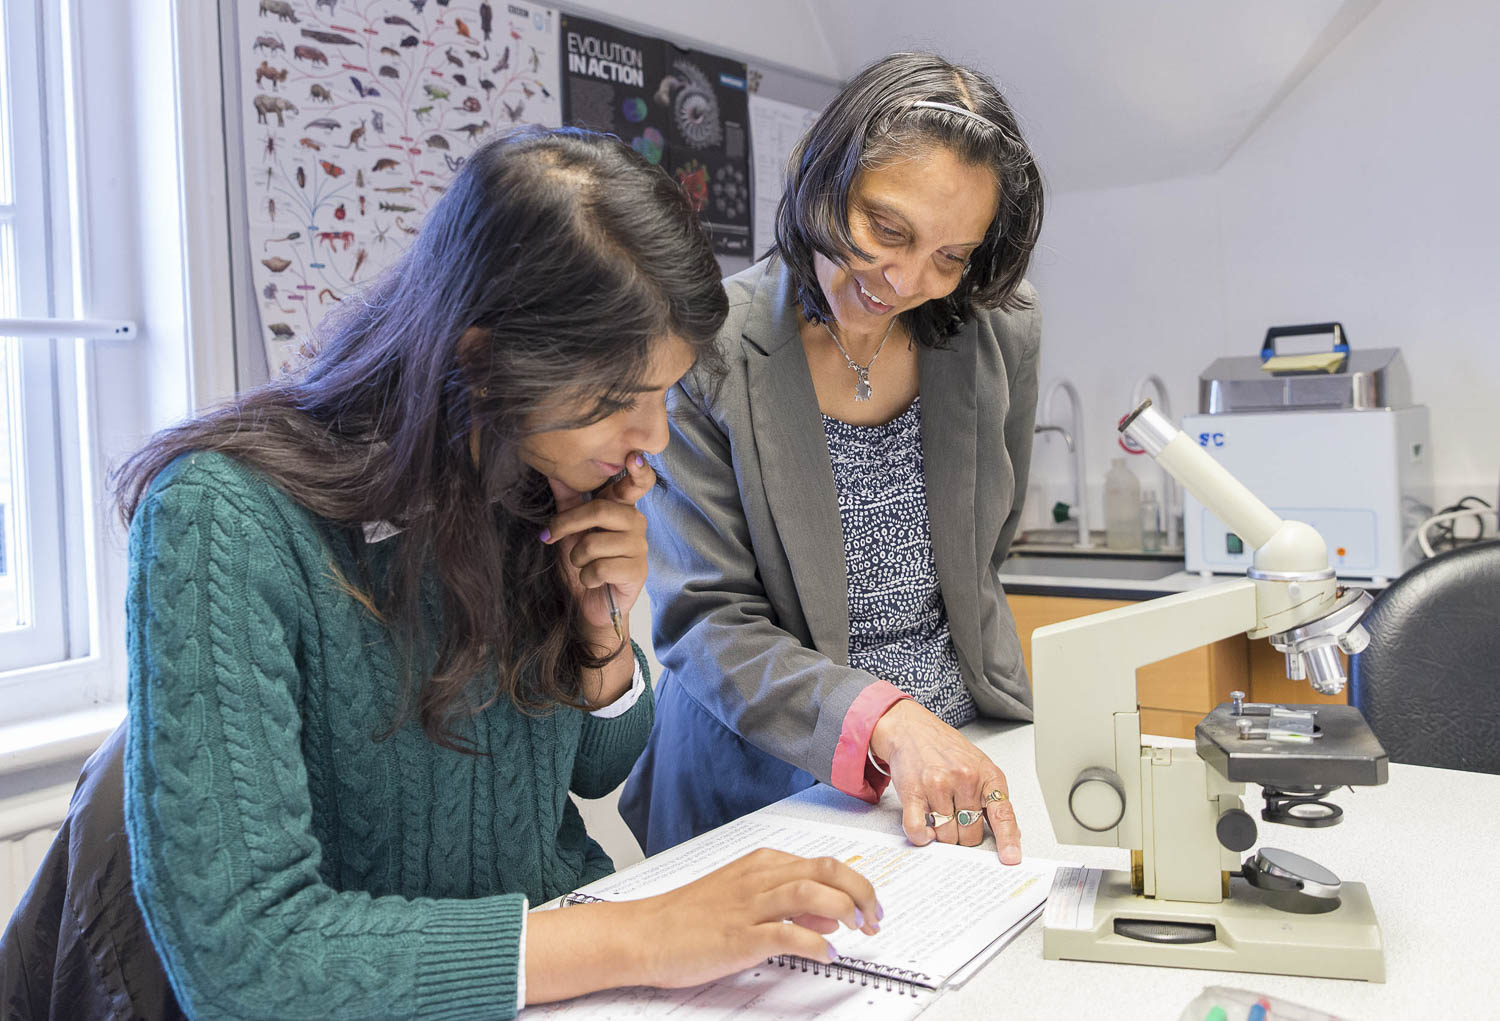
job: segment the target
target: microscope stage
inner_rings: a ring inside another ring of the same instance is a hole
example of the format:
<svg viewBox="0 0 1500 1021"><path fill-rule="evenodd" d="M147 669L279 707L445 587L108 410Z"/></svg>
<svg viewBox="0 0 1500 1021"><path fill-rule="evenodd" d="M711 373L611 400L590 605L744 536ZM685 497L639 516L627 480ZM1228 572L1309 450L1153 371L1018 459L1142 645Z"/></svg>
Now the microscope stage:
<svg viewBox="0 0 1500 1021"><path fill-rule="evenodd" d="M1255 783L1287 790L1317 786L1372 786L1386 783L1389 757L1357 709L1346 705L1286 705L1288 709L1316 711L1316 736L1309 739L1276 739L1265 736L1266 715L1253 715L1253 706L1246 704L1244 715L1236 715L1230 702L1217 706L1195 728L1197 754L1231 782ZM1239 721L1248 718L1258 724L1258 732L1246 739L1239 734Z"/></svg>

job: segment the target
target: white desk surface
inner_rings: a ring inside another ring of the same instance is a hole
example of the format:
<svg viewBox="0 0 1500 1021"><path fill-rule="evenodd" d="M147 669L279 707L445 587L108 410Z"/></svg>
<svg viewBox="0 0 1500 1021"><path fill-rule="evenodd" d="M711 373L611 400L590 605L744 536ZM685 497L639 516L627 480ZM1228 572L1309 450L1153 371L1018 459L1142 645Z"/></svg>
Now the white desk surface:
<svg viewBox="0 0 1500 1021"><path fill-rule="evenodd" d="M1247 789L1247 807L1257 819L1261 845L1283 847L1314 859L1340 877L1368 885L1384 935L1387 981L1378 983L1042 959L1041 925L1037 921L962 987L946 991L923 1016L943 1019L1048 1018L1173 1019L1206 986L1221 985L1255 990L1349 1019L1500 1018L1500 953L1495 950L1500 919L1500 884L1493 864L1500 853L1500 776L1392 764L1387 785L1340 792L1329 799L1345 809L1342 822L1322 830L1261 823L1259 788ZM1056 843L1036 779L1032 726L978 721L964 730L1006 773L1023 835L1023 854L1079 861L1094 867L1128 868L1128 850ZM881 804L873 807L821 784L766 809L855 826L900 832L899 802L889 790Z"/></svg>

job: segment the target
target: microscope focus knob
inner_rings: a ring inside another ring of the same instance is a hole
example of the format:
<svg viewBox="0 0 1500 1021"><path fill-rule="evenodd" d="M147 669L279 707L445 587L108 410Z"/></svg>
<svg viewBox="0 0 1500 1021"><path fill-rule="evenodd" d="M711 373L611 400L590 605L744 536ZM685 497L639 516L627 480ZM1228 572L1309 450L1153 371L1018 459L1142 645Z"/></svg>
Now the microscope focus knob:
<svg viewBox="0 0 1500 1021"><path fill-rule="evenodd" d="M1253 818L1244 809L1234 808L1226 811L1221 814L1216 825L1216 834L1219 841L1225 848L1237 852L1246 850L1255 844L1257 836L1257 827Z"/></svg>
<svg viewBox="0 0 1500 1021"><path fill-rule="evenodd" d="M1069 793L1069 809L1074 819L1084 828L1093 832L1105 832L1117 826L1123 817L1125 808L1125 789L1122 779L1115 770L1103 767L1089 767L1079 773Z"/></svg>

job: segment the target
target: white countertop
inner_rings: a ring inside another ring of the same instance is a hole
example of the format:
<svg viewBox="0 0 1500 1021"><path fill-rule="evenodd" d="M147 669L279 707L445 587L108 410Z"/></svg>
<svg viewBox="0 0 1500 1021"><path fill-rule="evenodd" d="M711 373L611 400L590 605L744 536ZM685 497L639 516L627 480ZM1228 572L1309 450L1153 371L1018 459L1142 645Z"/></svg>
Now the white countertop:
<svg viewBox="0 0 1500 1021"><path fill-rule="evenodd" d="M1246 988L1350 1019L1500 1017L1500 967L1496 966L1493 925L1500 920L1500 888L1487 863L1500 847L1500 776L1391 764L1387 784L1332 796L1346 811L1341 823L1326 829L1303 829L1259 822L1259 791L1252 786L1246 801L1260 828L1260 844L1285 848L1310 857L1343 878L1367 884L1384 934L1387 981L1382 983L1049 960L1041 958L1041 924L1034 923L963 987L945 991L924 1016L947 1019L1048 1018L1172 1019L1208 985ZM1057 844L1036 781L1032 726L977 721L964 730L1006 773L1022 831L1024 853L1111 868L1128 868L1127 850ZM874 807L820 785L766 809L866 828L900 832L900 810L893 792Z"/></svg>
<svg viewBox="0 0 1500 1021"><path fill-rule="evenodd" d="M1002 573L1000 579L1004 590L1009 594L1066 595L1106 598L1134 598L1141 599L1172 594L1233 579L1232 575L1213 575L1205 577L1197 573L1182 570L1157 579L1148 580L1080 577L1064 575Z"/></svg>
<svg viewBox="0 0 1500 1021"><path fill-rule="evenodd" d="M1145 580L1102 577L1082 577L1064 574L1024 574L1003 572L998 576L1005 593L1013 595L1044 595L1123 599L1148 599L1204 587L1244 577L1244 574L1201 574L1183 569L1156 579ZM1341 584L1378 593L1387 585L1366 579L1340 579ZM1044 555L1016 550L1017 554L1036 560L1045 559Z"/></svg>

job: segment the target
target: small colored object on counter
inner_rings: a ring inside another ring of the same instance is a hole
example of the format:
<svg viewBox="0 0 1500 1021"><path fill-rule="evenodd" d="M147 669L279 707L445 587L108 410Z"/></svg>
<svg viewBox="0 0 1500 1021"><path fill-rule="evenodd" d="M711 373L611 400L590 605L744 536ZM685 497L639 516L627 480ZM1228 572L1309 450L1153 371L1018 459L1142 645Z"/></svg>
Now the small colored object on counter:
<svg viewBox="0 0 1500 1021"><path fill-rule="evenodd" d="M1208 1012L1204 1021L1227 1021L1227 1013L1222 1006L1214 1005Z"/></svg>

